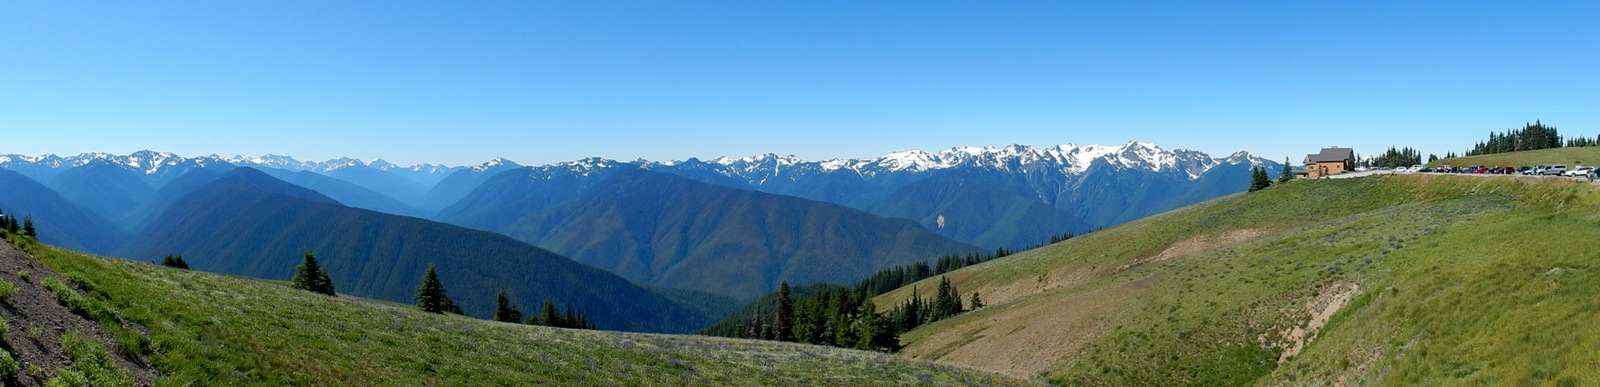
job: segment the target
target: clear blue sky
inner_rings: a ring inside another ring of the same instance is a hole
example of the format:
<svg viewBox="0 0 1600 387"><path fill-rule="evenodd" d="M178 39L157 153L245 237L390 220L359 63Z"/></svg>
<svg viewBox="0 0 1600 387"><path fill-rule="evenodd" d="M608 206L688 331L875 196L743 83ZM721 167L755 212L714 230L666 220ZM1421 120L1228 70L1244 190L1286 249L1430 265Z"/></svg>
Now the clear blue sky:
<svg viewBox="0 0 1600 387"><path fill-rule="evenodd" d="M1600 2L1167 2L882 2L762 1L542 2L276 1L142 2L15 1L0 3L0 153L35 154L159 150L189 155L280 154L316 160L345 156L413 163L469 164L500 156L536 165L591 156L655 160L779 153L814 159L873 156L904 149L936 149L964 145L1154 142L1164 147L1197 149L1218 155L1244 149L1273 158L1300 157L1325 145L1353 146L1365 154L1393 144L1414 146L1429 154L1463 149L1486 134L1537 119L1558 126L1564 134L1600 135Z"/></svg>

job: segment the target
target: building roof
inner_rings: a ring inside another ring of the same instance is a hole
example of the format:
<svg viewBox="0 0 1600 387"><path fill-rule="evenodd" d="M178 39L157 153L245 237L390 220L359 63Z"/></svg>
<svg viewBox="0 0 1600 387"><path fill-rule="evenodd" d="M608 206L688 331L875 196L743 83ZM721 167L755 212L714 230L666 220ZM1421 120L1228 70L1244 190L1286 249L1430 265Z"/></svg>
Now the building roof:
<svg viewBox="0 0 1600 387"><path fill-rule="evenodd" d="M1307 161L1310 163L1354 161L1354 156L1353 149L1349 148L1342 148L1334 147L1332 148L1323 148L1320 153L1307 155Z"/></svg>

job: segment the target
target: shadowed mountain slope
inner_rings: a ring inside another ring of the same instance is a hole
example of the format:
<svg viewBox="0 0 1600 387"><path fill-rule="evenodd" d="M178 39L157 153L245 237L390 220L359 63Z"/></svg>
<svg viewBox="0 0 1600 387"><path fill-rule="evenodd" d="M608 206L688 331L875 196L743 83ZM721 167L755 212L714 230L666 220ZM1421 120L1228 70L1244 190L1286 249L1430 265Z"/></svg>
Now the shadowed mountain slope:
<svg viewBox="0 0 1600 387"><path fill-rule="evenodd" d="M522 218L504 229L506 234L566 254L575 260L606 269L633 280L652 285L716 292L748 300L776 288L780 280L799 285L818 282L848 283L858 280L881 268L932 260L942 255L978 252L978 248L948 240L908 220L883 218L839 205L709 184L677 176L642 170L631 170L620 173L575 198L553 208Z"/></svg>
<svg viewBox="0 0 1600 387"><path fill-rule="evenodd" d="M126 257L148 261L169 254L182 254L195 269L279 280L289 279L305 251L315 252L340 292L410 304L426 265L437 264L440 277L453 298L471 315L486 316L493 310L494 294L504 286L516 303L531 311L546 299L580 308L599 328L637 331L684 332L699 328L716 316L701 316L610 273L580 264L553 253L500 235L440 223L343 206L319 193L272 178L255 169L239 168L174 203L123 252Z"/></svg>
<svg viewBox="0 0 1600 387"><path fill-rule="evenodd" d="M974 170L955 170L908 185L873 205L868 211L881 216L913 219L937 233L954 240L965 241L981 246L1020 249L1045 243L1056 234L1082 234L1093 230L1090 225L1070 214L1042 202L1034 191L1014 175Z"/></svg>
<svg viewBox="0 0 1600 387"><path fill-rule="evenodd" d="M25 216L33 217L40 240L62 246L99 254L109 254L128 240L130 235L98 214L82 209L44 185L14 171L0 170L0 210L6 211L5 216L16 216L20 224Z"/></svg>

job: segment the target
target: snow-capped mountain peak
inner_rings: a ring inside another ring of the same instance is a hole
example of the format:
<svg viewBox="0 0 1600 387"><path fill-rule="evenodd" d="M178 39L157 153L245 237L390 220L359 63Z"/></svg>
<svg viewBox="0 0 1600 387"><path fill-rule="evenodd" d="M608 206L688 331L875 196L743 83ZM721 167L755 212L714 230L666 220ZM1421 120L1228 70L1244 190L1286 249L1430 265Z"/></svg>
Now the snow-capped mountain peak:
<svg viewBox="0 0 1600 387"><path fill-rule="evenodd" d="M523 165L504 158L495 158L491 160L481 164L470 167L474 172L484 172L494 168L507 166L512 167L521 167Z"/></svg>

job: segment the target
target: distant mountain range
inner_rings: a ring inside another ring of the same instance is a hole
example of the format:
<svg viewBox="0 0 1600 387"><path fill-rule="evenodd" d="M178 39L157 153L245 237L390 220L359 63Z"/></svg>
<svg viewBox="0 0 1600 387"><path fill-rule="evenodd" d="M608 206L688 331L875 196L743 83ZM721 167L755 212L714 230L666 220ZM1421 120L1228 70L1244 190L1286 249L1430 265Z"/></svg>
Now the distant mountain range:
<svg viewBox="0 0 1600 387"><path fill-rule="evenodd" d="M652 287L698 290L745 299L770 291L780 281L852 283L877 269L953 254L1037 245L1058 234L1079 234L1246 189L1251 166L1265 166L1274 176L1282 165L1242 151L1219 159L1191 149L1166 150L1149 143L1131 142L1123 145L960 147L934 152L911 150L874 158L813 161L770 154L750 157L626 162L593 158L534 167L499 158L474 166L396 165L378 159L368 163L350 157L310 163L283 156L186 157L146 150L127 155L89 153L72 156L0 155L0 208L11 214L32 214L40 223L44 241L102 254L121 254L139 259L187 250L236 255L284 239L269 228L232 225L226 229L251 233L227 248L217 246L215 230L266 200L255 196L216 197L206 206L195 206L183 198L242 166L316 194L316 199L290 195L298 205L370 210L289 212L306 218L338 211L340 217L366 219L359 223L322 223L328 220L272 218L279 226L318 224L326 232L346 232L354 239L309 246L320 248L396 242L377 238L424 219L507 235ZM197 268L272 278L281 274L201 258ZM407 240L426 252L454 242L425 239ZM363 257L374 264L416 259L392 255ZM334 229L359 224L362 230Z"/></svg>
<svg viewBox="0 0 1600 387"><path fill-rule="evenodd" d="M809 162L789 156L765 155L736 159L724 157L710 161L626 162L594 158L521 169L520 174L499 173L451 206L441 210L433 219L498 232L517 219L574 198L620 169L639 168L677 175L712 184L838 204L886 217L910 219L948 238L988 249L1003 247L1015 249L1047 242L1052 234L1080 234L1227 194L1245 191L1251 166L1265 166L1274 177L1282 165L1242 151L1220 159L1193 150L1164 150L1150 143L1132 142L1121 146L1071 145L1043 148L1016 145L1000 148L960 147L938 152L904 151L876 158Z"/></svg>

